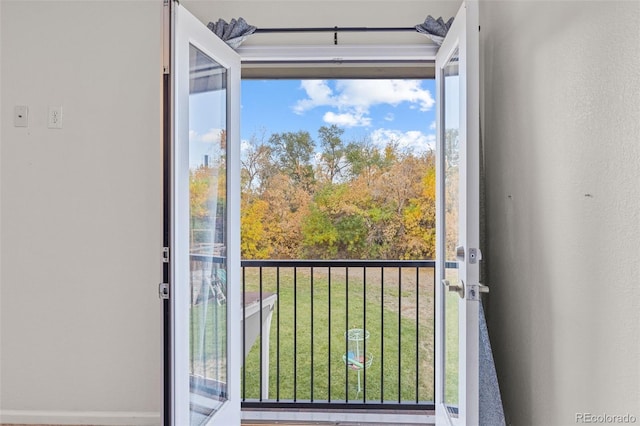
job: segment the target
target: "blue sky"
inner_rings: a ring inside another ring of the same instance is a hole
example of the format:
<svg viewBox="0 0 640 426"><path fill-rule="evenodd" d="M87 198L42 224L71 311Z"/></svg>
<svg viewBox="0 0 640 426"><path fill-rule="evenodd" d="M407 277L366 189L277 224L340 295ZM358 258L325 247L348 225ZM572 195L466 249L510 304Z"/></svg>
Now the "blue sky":
<svg viewBox="0 0 640 426"><path fill-rule="evenodd" d="M253 137L260 139L264 133L265 142L272 133L308 131L313 139L318 140L317 131L321 126L335 124L344 129L343 139L347 142L369 138L375 145L383 147L392 140L398 143L400 147L419 152L435 148L435 80L242 80L241 138L246 142Z"/></svg>
<svg viewBox="0 0 640 426"><path fill-rule="evenodd" d="M344 130L342 137L345 142L368 140L376 146L383 148L391 142L397 143L399 148L419 153L435 149L435 80L243 80L241 104L241 137L244 149L252 138L266 142L273 133L308 131L314 140L318 141L317 131L320 127L335 124ZM205 155L209 155L209 161L215 162L220 154L219 150L221 129L226 121L224 91L209 91L189 95L189 116L190 166L196 167L202 164Z"/></svg>

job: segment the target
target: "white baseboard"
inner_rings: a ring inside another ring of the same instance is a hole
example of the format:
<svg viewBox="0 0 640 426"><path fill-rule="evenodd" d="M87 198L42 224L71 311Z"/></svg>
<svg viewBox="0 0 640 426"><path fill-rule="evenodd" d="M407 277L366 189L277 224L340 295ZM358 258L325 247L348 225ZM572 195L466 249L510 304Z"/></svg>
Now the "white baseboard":
<svg viewBox="0 0 640 426"><path fill-rule="evenodd" d="M161 421L159 412L111 412L91 411L87 412L65 411L46 411L24 410L0 410L0 423L19 424L58 425L88 425L111 426L156 426L160 425Z"/></svg>

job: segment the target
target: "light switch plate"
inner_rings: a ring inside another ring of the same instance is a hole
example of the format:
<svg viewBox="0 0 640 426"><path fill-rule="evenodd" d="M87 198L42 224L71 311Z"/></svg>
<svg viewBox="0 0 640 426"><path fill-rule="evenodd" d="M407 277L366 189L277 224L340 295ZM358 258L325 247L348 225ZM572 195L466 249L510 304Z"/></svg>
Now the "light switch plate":
<svg viewBox="0 0 640 426"><path fill-rule="evenodd" d="M14 127L28 127L28 107L23 105L15 106L14 111Z"/></svg>

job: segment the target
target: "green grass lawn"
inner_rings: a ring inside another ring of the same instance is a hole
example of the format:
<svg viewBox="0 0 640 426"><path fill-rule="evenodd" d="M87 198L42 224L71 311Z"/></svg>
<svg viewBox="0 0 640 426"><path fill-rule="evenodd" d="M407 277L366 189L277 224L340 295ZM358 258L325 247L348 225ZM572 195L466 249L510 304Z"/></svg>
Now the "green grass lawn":
<svg viewBox="0 0 640 426"><path fill-rule="evenodd" d="M433 312L433 270L420 269L418 287L415 269L403 269L401 289L398 269L385 269L384 280L379 271L367 269L366 288L362 268L349 269L348 280L345 268L333 268L330 286L327 269L314 268L312 287L310 268L298 268L295 287L292 268L281 268L279 290L274 269L265 268L263 272L263 292L278 292L278 299L271 326L270 341L269 398L282 400L381 401L434 401L433 342L434 319ZM346 367L342 357L348 349L344 333L349 328L364 328L371 334L366 343L366 352L372 356L372 365L361 373L362 392L357 392L357 372ZM260 377L259 341L252 348L245 363L243 391L247 399L259 399ZM246 291L259 291L258 270L248 268L246 272Z"/></svg>

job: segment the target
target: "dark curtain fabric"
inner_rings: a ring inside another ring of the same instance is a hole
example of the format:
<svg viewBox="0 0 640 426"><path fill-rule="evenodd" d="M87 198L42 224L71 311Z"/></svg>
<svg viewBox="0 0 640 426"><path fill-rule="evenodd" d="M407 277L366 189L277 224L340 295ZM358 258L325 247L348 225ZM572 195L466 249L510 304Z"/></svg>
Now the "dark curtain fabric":
<svg viewBox="0 0 640 426"><path fill-rule="evenodd" d="M436 19L429 15L424 22L415 26L416 30L420 33L425 35L438 45L441 45L454 19L452 16L446 23L442 17Z"/></svg>
<svg viewBox="0 0 640 426"><path fill-rule="evenodd" d="M207 26L212 32L234 49L237 49L247 37L256 31L256 27L249 24L241 17L238 19L232 19L228 24L225 20L220 19L216 22L210 22Z"/></svg>

